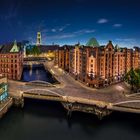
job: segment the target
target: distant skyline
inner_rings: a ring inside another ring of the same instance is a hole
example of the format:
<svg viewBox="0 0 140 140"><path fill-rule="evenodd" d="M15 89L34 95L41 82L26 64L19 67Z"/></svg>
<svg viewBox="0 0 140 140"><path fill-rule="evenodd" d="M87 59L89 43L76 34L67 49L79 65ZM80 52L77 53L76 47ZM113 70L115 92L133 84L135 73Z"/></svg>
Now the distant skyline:
<svg viewBox="0 0 140 140"><path fill-rule="evenodd" d="M82 44L86 44L89 39L93 37L96 38L101 45L107 44L108 40L112 40L114 45L117 44L123 47L127 47L140 46L140 32L139 28L140 24L140 0L27 0L1 0L0 3L1 6L0 11L0 44L16 40L19 41L24 40L28 40L32 43L36 43L36 36L38 31L42 31L42 38L43 44L51 44L53 43L62 45L65 44L76 44L78 41Z"/></svg>

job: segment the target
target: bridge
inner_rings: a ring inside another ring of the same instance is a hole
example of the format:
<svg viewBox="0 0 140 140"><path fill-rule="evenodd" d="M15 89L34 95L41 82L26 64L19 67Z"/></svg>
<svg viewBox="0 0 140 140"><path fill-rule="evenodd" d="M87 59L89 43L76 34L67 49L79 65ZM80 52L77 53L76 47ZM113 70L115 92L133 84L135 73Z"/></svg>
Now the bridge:
<svg viewBox="0 0 140 140"><path fill-rule="evenodd" d="M140 101L137 97L139 96L137 95L131 98L130 89L124 84L126 83L121 83L108 87L105 89L93 89L86 86L79 82L74 80L70 75L66 73L62 70L57 67L53 66L51 61L49 62L44 62L44 66L51 72L53 71L52 75L53 74L61 84L58 85L54 87L40 86L36 86L36 83L48 84L48 83L41 81L35 81L29 82L33 84L19 82L11 81L9 81L9 92L12 97L16 97L17 99L17 96L23 100L24 102L24 98L38 99L54 101L60 102L68 111L68 114L71 114L72 111L80 111L88 113L92 113L97 115L100 118L109 114L113 111L119 111L135 113L140 113Z"/></svg>
<svg viewBox="0 0 140 140"><path fill-rule="evenodd" d="M44 100L55 101L59 102L68 110L68 114L72 114L70 113L74 111L79 111L89 113L96 114L100 119L105 116L110 114L113 111L118 111L136 113L140 113L140 104L140 100L130 100L128 99L124 101L116 102L112 103L110 102L100 101L95 99L89 98L91 99L80 97L70 96L66 95L63 93L58 92L51 90L53 89L47 89L38 88L34 89L29 89L22 92L22 97L24 98L39 99ZM137 106L131 106L135 104L133 103L139 104L139 106L135 107Z"/></svg>
<svg viewBox="0 0 140 140"><path fill-rule="evenodd" d="M44 61L49 60L45 57L28 57L24 58L24 61L42 61L40 60Z"/></svg>
<svg viewBox="0 0 140 140"><path fill-rule="evenodd" d="M47 89L29 89L23 92L21 93L23 93L23 97L27 98L38 99L48 100L57 101L63 101L64 100L63 96L57 93Z"/></svg>
<svg viewBox="0 0 140 140"><path fill-rule="evenodd" d="M55 87L56 86L54 82L54 84L44 81L39 80L35 80L33 81L27 82L26 85L40 86L53 87Z"/></svg>
<svg viewBox="0 0 140 140"><path fill-rule="evenodd" d="M38 88L40 89L30 89L23 92L22 91L22 96L23 98L38 99L44 100L55 101L59 102L68 110L68 114L71 115L71 112L76 111L80 111L88 113L96 114L100 119L104 116L105 116L111 113L111 110L108 110L107 107L109 105L108 103L104 103L99 101L86 99L84 98L68 96L55 92L51 90L46 89L42 89Z"/></svg>
<svg viewBox="0 0 140 140"><path fill-rule="evenodd" d="M47 58L43 57L26 57L28 58L24 58L24 60L23 64L26 65L30 65L30 66L34 64L37 65L42 64L48 60Z"/></svg>

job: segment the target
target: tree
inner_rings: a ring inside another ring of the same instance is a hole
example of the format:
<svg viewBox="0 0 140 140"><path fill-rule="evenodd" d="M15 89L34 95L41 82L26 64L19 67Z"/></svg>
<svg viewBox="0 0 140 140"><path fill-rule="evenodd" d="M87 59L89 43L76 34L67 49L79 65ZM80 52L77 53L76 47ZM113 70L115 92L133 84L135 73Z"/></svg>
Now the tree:
<svg viewBox="0 0 140 140"><path fill-rule="evenodd" d="M34 47L33 45L33 47L26 50L26 54L28 55L32 55L37 56L41 53L39 48L35 45Z"/></svg>
<svg viewBox="0 0 140 140"><path fill-rule="evenodd" d="M138 90L140 87L140 69L136 69L135 72L135 73L137 77L136 86Z"/></svg>
<svg viewBox="0 0 140 140"><path fill-rule="evenodd" d="M135 70L133 68L126 74L125 79L125 81L129 83L131 86L132 91L133 90L136 89L136 90L140 88L140 70L139 69Z"/></svg>

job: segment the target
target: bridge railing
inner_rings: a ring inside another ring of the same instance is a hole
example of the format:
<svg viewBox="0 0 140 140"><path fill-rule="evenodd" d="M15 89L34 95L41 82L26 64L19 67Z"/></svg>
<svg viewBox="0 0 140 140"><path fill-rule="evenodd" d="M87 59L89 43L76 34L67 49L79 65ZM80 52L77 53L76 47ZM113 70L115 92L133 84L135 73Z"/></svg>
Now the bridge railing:
<svg viewBox="0 0 140 140"><path fill-rule="evenodd" d="M49 60L45 57L28 57L23 59L25 60L23 61L36 61L45 60Z"/></svg>
<svg viewBox="0 0 140 140"><path fill-rule="evenodd" d="M114 105L112 106L119 105L130 103L140 103L140 100L127 100L129 101L124 101L111 104Z"/></svg>

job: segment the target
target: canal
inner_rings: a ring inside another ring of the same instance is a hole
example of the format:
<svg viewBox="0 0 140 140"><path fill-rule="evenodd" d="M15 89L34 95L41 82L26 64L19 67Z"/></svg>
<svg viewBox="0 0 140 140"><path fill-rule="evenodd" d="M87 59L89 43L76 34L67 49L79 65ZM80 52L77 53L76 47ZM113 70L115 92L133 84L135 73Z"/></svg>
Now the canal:
<svg viewBox="0 0 140 140"><path fill-rule="evenodd" d="M0 121L0 140L140 140L140 114L134 114L114 112L110 115L100 120L94 115L78 112L73 112L71 118L67 118L67 112L60 103L38 100L25 99L25 105L23 109L14 107L12 107L4 117ZM50 73L45 71L44 67L41 65L39 66L34 64L32 68L28 67L24 67L22 79L24 81L42 80L53 83L55 81Z"/></svg>
<svg viewBox="0 0 140 140"><path fill-rule="evenodd" d="M26 82L35 81L40 80L38 81L43 81L47 82L52 83L52 84L57 82L55 78L53 78L53 77L49 71L46 71L43 65L44 64L39 64L41 65L24 66L23 71L22 77L22 81Z"/></svg>
<svg viewBox="0 0 140 140"><path fill-rule="evenodd" d="M0 120L0 139L3 140L60 140L115 140L139 140L140 136L140 115L134 114L114 112L109 116L105 117L103 120L99 120L95 115L83 113L75 112L72 113L72 116L69 120L67 117L67 113L60 103L54 102L43 101L26 99L25 101L25 105L23 109L17 108L11 108L9 112Z"/></svg>

